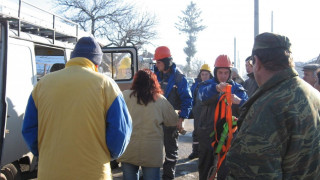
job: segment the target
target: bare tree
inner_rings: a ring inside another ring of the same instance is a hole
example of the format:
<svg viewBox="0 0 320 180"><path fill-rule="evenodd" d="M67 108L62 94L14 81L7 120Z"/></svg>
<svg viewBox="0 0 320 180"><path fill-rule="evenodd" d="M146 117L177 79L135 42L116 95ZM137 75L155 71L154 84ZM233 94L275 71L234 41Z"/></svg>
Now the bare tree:
<svg viewBox="0 0 320 180"><path fill-rule="evenodd" d="M108 38L109 41L117 46L127 46L128 44L133 45L140 49L142 45L150 43L150 39L156 38L157 32L155 31L155 27L157 23L156 19L154 15L150 15L146 13L142 14L135 13L131 14L126 14L121 17L115 17L111 20L114 21L110 24L109 28L107 27L103 28L105 33L104 36Z"/></svg>
<svg viewBox="0 0 320 180"><path fill-rule="evenodd" d="M191 65L189 66L188 64L184 65L177 65L177 68L178 66L181 71L182 69L183 74L187 74L189 78L190 77L196 78L198 75L200 71L201 66L206 63L205 62L204 60L200 60L196 58L195 58Z"/></svg>
<svg viewBox="0 0 320 180"><path fill-rule="evenodd" d="M116 46L125 46L129 43L136 46L140 47L145 44L149 43L150 40L155 37L157 33L154 29L156 25L156 20L154 15L150 16L146 14L140 15L134 11L134 6L130 4L124 4L123 0L95 0L91 1L77 0L55 0L61 14L64 14L65 17L73 21L78 23L82 29L86 31L90 31L93 36L98 37L106 37L110 42Z"/></svg>
<svg viewBox="0 0 320 180"><path fill-rule="evenodd" d="M192 69L191 72L191 76L193 77L197 77L200 71L201 66L206 63L204 62L206 61L200 60L196 58L193 62L191 68Z"/></svg>

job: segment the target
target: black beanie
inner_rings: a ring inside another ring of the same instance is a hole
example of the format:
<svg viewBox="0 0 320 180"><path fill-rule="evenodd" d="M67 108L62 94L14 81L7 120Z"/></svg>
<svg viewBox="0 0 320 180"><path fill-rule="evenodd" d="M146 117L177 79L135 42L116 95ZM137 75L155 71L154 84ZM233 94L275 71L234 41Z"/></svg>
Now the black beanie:
<svg viewBox="0 0 320 180"><path fill-rule="evenodd" d="M72 53L71 54L71 58L79 57L83 57L88 59L94 63L96 65L100 65L102 60L102 56L103 54L100 45L91 37L82 37L77 43Z"/></svg>

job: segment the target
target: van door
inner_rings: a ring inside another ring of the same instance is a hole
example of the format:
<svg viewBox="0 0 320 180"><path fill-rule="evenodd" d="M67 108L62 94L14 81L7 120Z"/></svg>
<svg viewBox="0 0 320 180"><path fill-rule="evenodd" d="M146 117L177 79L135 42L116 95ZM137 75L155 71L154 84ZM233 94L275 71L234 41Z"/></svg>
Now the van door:
<svg viewBox="0 0 320 180"><path fill-rule="evenodd" d="M132 83L134 74L138 71L138 60L137 49L134 47L103 47L102 50L104 54L103 55L103 59L101 64L99 67L99 72L108 76L115 80L122 91L130 88Z"/></svg>
<svg viewBox="0 0 320 180"><path fill-rule="evenodd" d="M2 154L2 150L5 132L5 125L7 113L7 106L5 97L6 95L6 65L7 49L8 29L8 24L5 22L0 21L0 75L1 73L0 80L0 155ZM1 155L0 157L0 163L1 161Z"/></svg>
<svg viewBox="0 0 320 180"><path fill-rule="evenodd" d="M6 71L6 83L5 87L7 107L7 115L5 123L6 129L4 137L2 153L1 166L12 162L19 159L24 155L28 153L29 151L23 139L21 131L22 127L25 110L28 100L34 86L37 82L36 67L35 62L34 43L27 41L8 37L8 42L7 54Z"/></svg>

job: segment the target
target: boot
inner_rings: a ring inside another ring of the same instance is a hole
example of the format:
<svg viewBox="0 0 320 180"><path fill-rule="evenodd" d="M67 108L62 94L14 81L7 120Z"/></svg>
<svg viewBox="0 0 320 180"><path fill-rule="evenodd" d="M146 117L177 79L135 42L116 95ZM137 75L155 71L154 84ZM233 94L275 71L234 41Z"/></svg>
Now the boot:
<svg viewBox="0 0 320 180"><path fill-rule="evenodd" d="M191 160L199 157L199 154L198 151L199 153L198 149L199 145L197 141L196 143L194 142L193 141L192 148L192 153L188 156L188 160L189 158Z"/></svg>
<svg viewBox="0 0 320 180"><path fill-rule="evenodd" d="M199 157L198 153L192 152L188 157L188 159L193 160L191 159L199 158Z"/></svg>

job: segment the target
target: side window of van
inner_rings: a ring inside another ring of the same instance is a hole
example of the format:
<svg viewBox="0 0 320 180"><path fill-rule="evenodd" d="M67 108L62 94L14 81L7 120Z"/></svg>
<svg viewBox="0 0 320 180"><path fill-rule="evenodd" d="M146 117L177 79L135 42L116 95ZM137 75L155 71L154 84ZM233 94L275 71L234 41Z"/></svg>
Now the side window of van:
<svg viewBox="0 0 320 180"><path fill-rule="evenodd" d="M104 53L102 62L100 66L99 67L99 72L119 81L124 80L131 80L133 77L133 69L132 54L128 52L129 53L123 52L125 53Z"/></svg>
<svg viewBox="0 0 320 180"><path fill-rule="evenodd" d="M65 67L65 63L64 50L60 49L56 49L48 47L39 46L35 46L35 57L36 61L37 77L38 80L45 75L50 73L64 68Z"/></svg>
<svg viewBox="0 0 320 180"><path fill-rule="evenodd" d="M37 78L39 79L45 75L49 73L54 71L54 69L58 70L59 66L55 65L58 64L62 64L60 67L60 69L63 69L65 63L64 56L36 56L36 60L37 74Z"/></svg>

